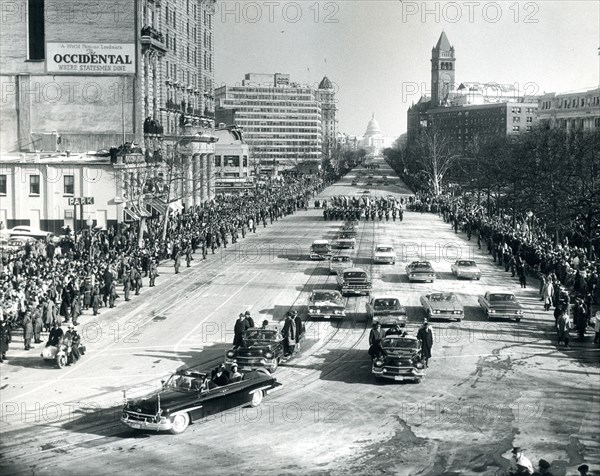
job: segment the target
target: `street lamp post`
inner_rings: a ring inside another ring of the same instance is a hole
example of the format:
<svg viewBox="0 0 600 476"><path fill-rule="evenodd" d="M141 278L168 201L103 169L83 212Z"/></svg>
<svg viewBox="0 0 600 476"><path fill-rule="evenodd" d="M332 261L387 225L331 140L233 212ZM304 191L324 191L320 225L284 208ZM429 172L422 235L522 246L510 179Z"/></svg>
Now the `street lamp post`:
<svg viewBox="0 0 600 476"><path fill-rule="evenodd" d="M532 211L531 210L527 212L527 216L529 220L529 229L530 241L534 240L533 239L533 217L534 215Z"/></svg>
<svg viewBox="0 0 600 476"><path fill-rule="evenodd" d="M89 229L90 241L90 245L89 250L90 260L91 260L93 256L92 253L92 229L93 221L90 215L87 219L86 221L86 225L87 225Z"/></svg>

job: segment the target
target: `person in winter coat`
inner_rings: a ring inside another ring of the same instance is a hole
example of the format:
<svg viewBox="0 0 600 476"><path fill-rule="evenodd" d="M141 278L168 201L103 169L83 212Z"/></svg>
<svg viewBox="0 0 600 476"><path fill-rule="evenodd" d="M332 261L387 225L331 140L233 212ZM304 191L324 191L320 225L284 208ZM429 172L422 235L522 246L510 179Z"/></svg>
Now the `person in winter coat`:
<svg viewBox="0 0 600 476"><path fill-rule="evenodd" d="M286 356L291 354L294 352L295 344L295 324L292 318L291 313L288 313L285 319L284 324L282 330L284 349L284 353Z"/></svg>
<svg viewBox="0 0 600 476"><path fill-rule="evenodd" d="M547 311L549 310L553 302L554 288L550 279L546 278L545 282L542 289L542 298L544 302L544 310Z"/></svg>
<svg viewBox="0 0 600 476"><path fill-rule="evenodd" d="M179 251L177 251L174 257L174 264L175 274L179 274L179 270L181 265L181 256Z"/></svg>
<svg viewBox="0 0 600 476"><path fill-rule="evenodd" d="M243 339L243 333L246 328L246 323L244 319L244 314L240 313L234 325L234 332L233 347L236 348L242 345Z"/></svg>
<svg viewBox="0 0 600 476"><path fill-rule="evenodd" d="M570 318L568 314L566 309L561 309L561 313L558 318L557 323L558 343L564 342L565 348L569 348L569 343L571 323Z"/></svg>
<svg viewBox="0 0 600 476"><path fill-rule="evenodd" d="M31 316L31 312L27 311L24 317L22 324L23 329L24 349L29 351L31 348L31 340L33 336L33 326Z"/></svg>
<svg viewBox="0 0 600 476"><path fill-rule="evenodd" d="M8 322L1 318L0 323L0 363L4 362L6 358L6 353L9 349L9 345L12 339L11 331Z"/></svg>
<svg viewBox="0 0 600 476"><path fill-rule="evenodd" d="M424 367L427 368L428 366L428 361L432 355L431 353L433 344L433 335L431 327L429 324L427 319L424 319L423 324L419 330L417 334L417 339L421 341L422 346L421 350L421 354L423 362Z"/></svg>
<svg viewBox="0 0 600 476"><path fill-rule="evenodd" d="M44 321L43 323L41 308L37 307L33 314L33 327L34 343L42 343L41 337L41 333L44 327Z"/></svg>

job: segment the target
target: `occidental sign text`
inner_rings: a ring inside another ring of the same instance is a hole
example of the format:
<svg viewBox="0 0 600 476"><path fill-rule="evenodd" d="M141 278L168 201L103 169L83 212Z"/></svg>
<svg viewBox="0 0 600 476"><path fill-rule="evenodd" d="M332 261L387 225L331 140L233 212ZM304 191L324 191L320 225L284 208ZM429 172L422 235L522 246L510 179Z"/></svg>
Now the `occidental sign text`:
<svg viewBox="0 0 600 476"><path fill-rule="evenodd" d="M102 74L135 74L135 44L129 44L71 43L47 43L46 72L73 74L87 74L91 73Z"/></svg>

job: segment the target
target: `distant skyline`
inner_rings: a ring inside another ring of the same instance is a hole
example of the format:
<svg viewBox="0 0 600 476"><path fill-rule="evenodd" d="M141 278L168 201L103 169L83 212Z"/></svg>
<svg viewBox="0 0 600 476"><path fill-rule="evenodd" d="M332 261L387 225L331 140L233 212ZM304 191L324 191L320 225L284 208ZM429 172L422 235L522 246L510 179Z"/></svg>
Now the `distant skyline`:
<svg viewBox="0 0 600 476"><path fill-rule="evenodd" d="M326 74L337 89L339 130L351 134L363 135L373 112L385 136L398 136L406 131L406 110L424 94L429 93L431 51L443 29L456 51L456 82L474 81L518 84L526 94L558 92L598 87L600 71L600 3L596 1L488 2L434 2L387 0L348 0L344 1L260 2L217 2L215 17L215 86L240 83L246 73L290 73L292 81L316 86Z"/></svg>

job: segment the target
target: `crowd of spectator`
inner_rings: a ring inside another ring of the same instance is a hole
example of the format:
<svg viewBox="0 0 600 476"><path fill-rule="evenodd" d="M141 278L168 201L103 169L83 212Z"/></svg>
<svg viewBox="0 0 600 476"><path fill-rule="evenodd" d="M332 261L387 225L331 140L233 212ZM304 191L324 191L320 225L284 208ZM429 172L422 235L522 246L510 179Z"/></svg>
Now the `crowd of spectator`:
<svg viewBox="0 0 600 476"><path fill-rule="evenodd" d="M176 274L184 258L189 266L194 254L200 249L204 260L219 247L225 247L250 233L300 209L306 209L311 198L322 189L325 180L315 174L296 177L291 176L267 182L246 194L219 196L205 206L171 213L167 221L161 216L142 222L122 223L97 232L84 231L75 238L68 230L58 243L40 241L27 243L23 249L10 253L3 253L0 265L0 336L3 360L11 337L11 331L22 330L27 343L33 334L36 342L41 341L40 333L49 331L55 322L61 325L65 322L75 325L84 311L90 310L97 316L102 308L113 308L121 295L127 302L132 294L138 295L143 284L143 278L149 278L149 287L153 286L158 275L158 264L167 260L173 260Z"/></svg>

